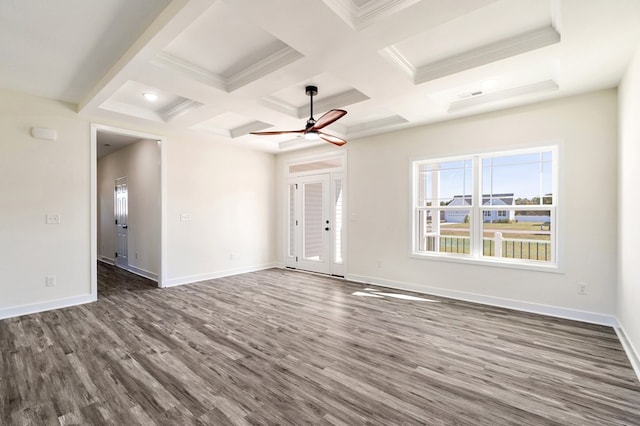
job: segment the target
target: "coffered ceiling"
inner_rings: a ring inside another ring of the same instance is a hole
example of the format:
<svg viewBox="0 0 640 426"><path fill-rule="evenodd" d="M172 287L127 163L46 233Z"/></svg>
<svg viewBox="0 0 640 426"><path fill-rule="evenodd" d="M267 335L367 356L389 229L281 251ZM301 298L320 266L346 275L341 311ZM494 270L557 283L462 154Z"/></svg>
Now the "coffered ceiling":
<svg viewBox="0 0 640 426"><path fill-rule="evenodd" d="M8 0L0 4L0 86L75 103L79 113L98 122L102 120L174 133L197 133L238 145L273 152L302 148L317 143L290 136L254 136L250 131L302 129L309 114L309 100L303 88L310 83L320 88L314 100L315 119L331 108L347 109L348 115L324 129L347 140L409 126L440 121L556 97L617 86L640 35L640 0L157 0L103 0L94 3L81 0ZM155 94L155 102L143 98L144 93Z"/></svg>

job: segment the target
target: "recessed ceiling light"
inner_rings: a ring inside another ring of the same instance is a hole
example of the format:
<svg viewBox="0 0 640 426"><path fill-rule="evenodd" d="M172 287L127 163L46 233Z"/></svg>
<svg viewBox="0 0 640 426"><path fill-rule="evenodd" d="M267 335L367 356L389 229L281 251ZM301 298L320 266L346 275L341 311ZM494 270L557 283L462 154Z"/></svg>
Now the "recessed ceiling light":
<svg viewBox="0 0 640 426"><path fill-rule="evenodd" d="M142 94L145 99L151 102L153 102L157 100L158 99L158 95L156 93L150 92L145 92Z"/></svg>

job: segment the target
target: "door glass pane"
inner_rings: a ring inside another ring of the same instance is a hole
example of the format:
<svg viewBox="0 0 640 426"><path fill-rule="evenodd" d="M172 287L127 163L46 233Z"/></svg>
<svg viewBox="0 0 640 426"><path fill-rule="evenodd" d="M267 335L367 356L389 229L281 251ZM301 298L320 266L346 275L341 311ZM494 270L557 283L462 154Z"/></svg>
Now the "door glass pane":
<svg viewBox="0 0 640 426"><path fill-rule="evenodd" d="M343 212L343 203L342 180L339 178L334 180L335 201L335 210L334 227L335 231L334 238L335 242L334 251L334 262L340 264L343 262L342 253L342 234Z"/></svg>
<svg viewBox="0 0 640 426"><path fill-rule="evenodd" d="M303 205L304 224L303 247L303 259L310 260L322 261L324 228L323 227L323 186L322 182L304 184L304 200Z"/></svg>
<svg viewBox="0 0 640 426"><path fill-rule="evenodd" d="M295 231L296 227L295 218L295 192L296 184L290 184L289 187L289 240L288 242L289 246L288 255L294 258L295 254Z"/></svg>

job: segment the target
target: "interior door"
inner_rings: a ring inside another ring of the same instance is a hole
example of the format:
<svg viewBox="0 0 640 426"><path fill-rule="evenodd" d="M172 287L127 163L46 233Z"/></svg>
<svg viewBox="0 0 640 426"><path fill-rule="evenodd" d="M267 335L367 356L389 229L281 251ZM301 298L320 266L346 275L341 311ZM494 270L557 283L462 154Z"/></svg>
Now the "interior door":
<svg viewBox="0 0 640 426"><path fill-rule="evenodd" d="M116 266L126 269L128 269L128 197L127 178L125 177L116 179L115 184L115 198L114 202L115 210L116 240Z"/></svg>

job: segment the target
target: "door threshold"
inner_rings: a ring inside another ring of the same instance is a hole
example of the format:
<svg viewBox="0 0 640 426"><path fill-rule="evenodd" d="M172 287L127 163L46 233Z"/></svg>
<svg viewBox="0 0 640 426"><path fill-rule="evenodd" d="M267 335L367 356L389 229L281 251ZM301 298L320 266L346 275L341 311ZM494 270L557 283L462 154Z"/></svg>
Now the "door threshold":
<svg viewBox="0 0 640 426"><path fill-rule="evenodd" d="M327 273L323 273L319 272L306 270L288 266L285 266L285 269L288 269L294 271L315 275L340 279L345 279L344 275L339 275Z"/></svg>

